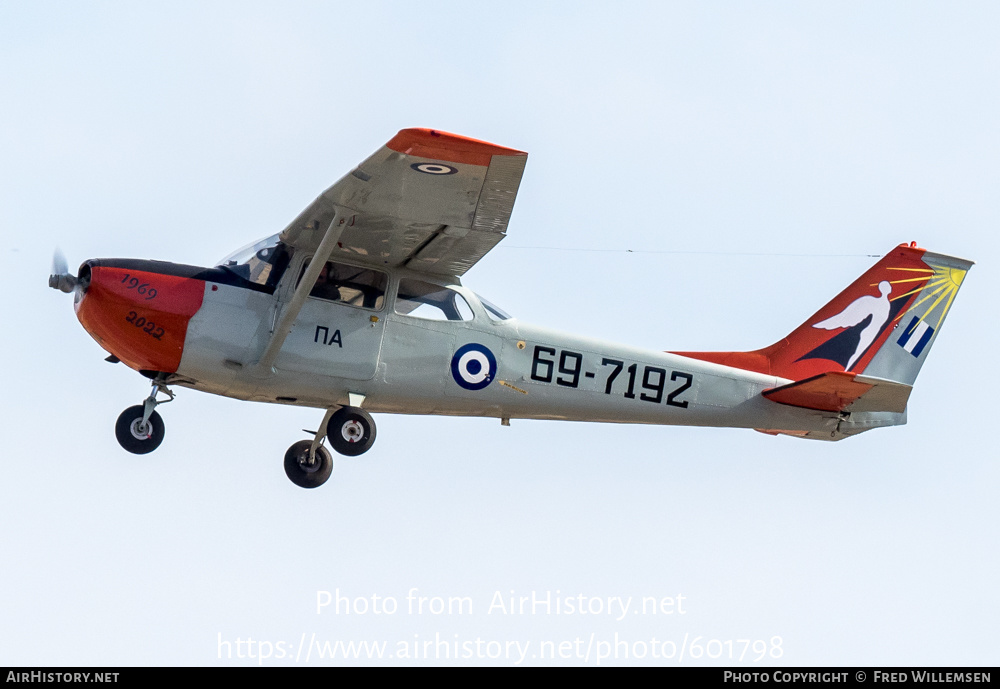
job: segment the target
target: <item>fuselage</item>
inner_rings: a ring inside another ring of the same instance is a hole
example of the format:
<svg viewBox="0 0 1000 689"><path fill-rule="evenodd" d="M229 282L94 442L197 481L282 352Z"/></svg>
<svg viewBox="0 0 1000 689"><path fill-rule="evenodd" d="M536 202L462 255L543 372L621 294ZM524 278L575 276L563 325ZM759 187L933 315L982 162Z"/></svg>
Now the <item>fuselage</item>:
<svg viewBox="0 0 1000 689"><path fill-rule="evenodd" d="M455 278L438 280L403 269L384 269L377 298L360 297L352 303L327 295L308 298L272 366L256 365L307 259L293 256L282 281L256 283L225 267L205 268L133 259L101 259L85 262L80 275L86 286L77 296L76 310L81 323L106 350L131 367L156 380L238 399L322 408L348 404L351 394L364 396L364 409L375 412L756 428L836 432L839 414L778 404L761 396L763 390L787 383L785 379L672 354L635 348L529 325L491 309ZM432 282L462 308L433 311L418 302Z"/></svg>

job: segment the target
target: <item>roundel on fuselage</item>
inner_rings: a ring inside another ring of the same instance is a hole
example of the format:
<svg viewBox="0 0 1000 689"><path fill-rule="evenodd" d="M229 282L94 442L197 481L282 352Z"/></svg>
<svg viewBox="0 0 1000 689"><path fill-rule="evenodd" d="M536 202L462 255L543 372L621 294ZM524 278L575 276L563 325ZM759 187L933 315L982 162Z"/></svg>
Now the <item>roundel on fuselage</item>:
<svg viewBox="0 0 1000 689"><path fill-rule="evenodd" d="M497 363L495 357L488 347L475 343L469 343L458 349L452 358L451 367L453 378L458 385L469 390L479 390L488 386L495 377L497 370Z"/></svg>

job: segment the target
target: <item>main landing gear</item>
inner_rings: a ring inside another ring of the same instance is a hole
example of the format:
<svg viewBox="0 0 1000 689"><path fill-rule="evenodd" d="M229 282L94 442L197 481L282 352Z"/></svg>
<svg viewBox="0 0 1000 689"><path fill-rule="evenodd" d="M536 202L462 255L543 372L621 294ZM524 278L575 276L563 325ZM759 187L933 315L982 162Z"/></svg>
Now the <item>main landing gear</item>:
<svg viewBox="0 0 1000 689"><path fill-rule="evenodd" d="M373 445L376 435L376 428L374 420L367 412L357 407L342 407L330 416L326 424L326 433L331 445L337 452L346 456L358 456L364 453Z"/></svg>
<svg viewBox="0 0 1000 689"><path fill-rule="evenodd" d="M320 486L329 478L333 468L333 460L330 452L323 445L324 440L328 439L332 448L340 454L347 456L359 456L368 450L374 442L376 434L376 425L371 416L359 407L347 406L335 410L331 409L327 411L319 430L315 432L313 441L304 440L297 442L291 446L285 454L284 465L286 474L293 483L304 488L314 488Z"/></svg>
<svg viewBox="0 0 1000 689"><path fill-rule="evenodd" d="M292 482L303 488L315 488L326 482L333 470L333 460L329 450L322 446L312 447L313 441L303 440L293 444L285 454L284 461L285 473Z"/></svg>
<svg viewBox="0 0 1000 689"><path fill-rule="evenodd" d="M130 407L121 413L116 423L115 431L118 442L127 451L134 454L146 454L158 448L164 437L164 425L162 419L155 409L159 404L173 401L174 395L167 387L154 381L152 391L142 404ZM159 392L166 394L169 399L163 400L156 400Z"/></svg>

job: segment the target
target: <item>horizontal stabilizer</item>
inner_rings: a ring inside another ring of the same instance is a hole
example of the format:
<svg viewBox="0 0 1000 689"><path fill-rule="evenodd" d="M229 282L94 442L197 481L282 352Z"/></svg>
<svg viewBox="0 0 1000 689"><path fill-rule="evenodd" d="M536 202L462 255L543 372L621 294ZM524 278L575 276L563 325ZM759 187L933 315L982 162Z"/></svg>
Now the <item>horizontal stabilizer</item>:
<svg viewBox="0 0 1000 689"><path fill-rule="evenodd" d="M769 399L782 404L816 410L840 412L894 412L899 413L904 412L912 386L883 379L844 372L828 372L782 386L765 390L761 393Z"/></svg>

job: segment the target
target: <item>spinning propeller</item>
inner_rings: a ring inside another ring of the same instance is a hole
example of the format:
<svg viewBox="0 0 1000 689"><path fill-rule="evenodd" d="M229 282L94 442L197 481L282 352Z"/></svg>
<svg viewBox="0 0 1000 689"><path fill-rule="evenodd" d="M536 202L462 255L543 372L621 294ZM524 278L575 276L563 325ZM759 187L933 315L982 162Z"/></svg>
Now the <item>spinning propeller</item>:
<svg viewBox="0 0 1000 689"><path fill-rule="evenodd" d="M66 293L73 293L79 283L78 277L69 273L67 262L61 251L57 248L53 253L52 268L48 283L51 288L60 290Z"/></svg>

